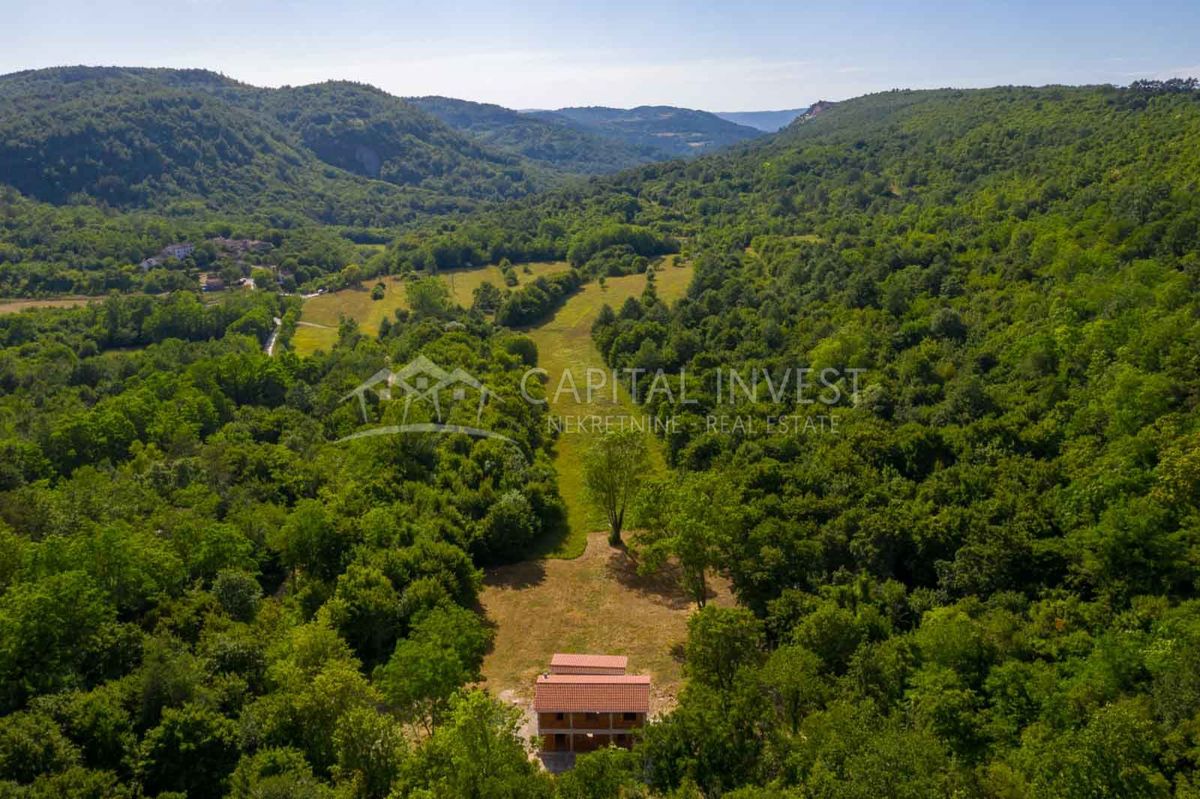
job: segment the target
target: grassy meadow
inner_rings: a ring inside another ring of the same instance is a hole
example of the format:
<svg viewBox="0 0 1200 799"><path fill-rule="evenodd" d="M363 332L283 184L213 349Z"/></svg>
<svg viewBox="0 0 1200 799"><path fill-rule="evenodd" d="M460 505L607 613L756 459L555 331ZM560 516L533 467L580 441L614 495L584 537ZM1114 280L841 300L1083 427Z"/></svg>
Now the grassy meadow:
<svg viewBox="0 0 1200 799"><path fill-rule="evenodd" d="M590 327L605 303L617 310L627 298L640 296L646 285L645 275L638 274L606 279L604 288L594 281L585 284L549 320L526 333L538 346L540 366L549 372L547 390L551 413L560 416L613 415L618 414L639 415L624 389L619 390L617 403L611 402L611 395L594 397L591 405L576 403L573 393L563 391L556 399L554 390L564 370L570 369L582 395L584 378L588 368L608 370L592 341ZM604 528L604 519L584 495L581 459L591 437L587 433L562 434L555 446L555 461L560 493L568 509L568 528L563 535L546 543L541 555L546 557L577 558L587 545L587 533ZM656 284L659 296L668 303L684 296L694 271L689 266L675 266L674 256L668 256L657 269ZM652 467L660 470L664 466L659 440L647 432L650 443Z"/></svg>
<svg viewBox="0 0 1200 799"><path fill-rule="evenodd" d="M305 301L299 327L292 341L292 347L299 355L309 355L321 349L330 350L337 339L337 327L342 316L355 319L364 333L375 336L383 319L391 317L395 311L407 306L404 278L396 276L385 276L364 281L355 287L310 298ZM503 289L505 285L500 269L491 265L480 269L447 271L439 274L439 278L447 284L455 301L466 308L471 304L474 290L485 281ZM538 277L569 269L565 262L543 262L514 266L520 286ZM378 281L386 285L385 298L376 301L371 298L371 290Z"/></svg>

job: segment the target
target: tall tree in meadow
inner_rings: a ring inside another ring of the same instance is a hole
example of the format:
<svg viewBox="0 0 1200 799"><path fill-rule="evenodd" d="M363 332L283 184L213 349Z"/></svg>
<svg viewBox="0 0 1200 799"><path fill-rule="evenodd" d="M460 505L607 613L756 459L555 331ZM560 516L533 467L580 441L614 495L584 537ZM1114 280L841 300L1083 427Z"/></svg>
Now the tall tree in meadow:
<svg viewBox="0 0 1200 799"><path fill-rule="evenodd" d="M736 523L739 497L736 486L723 474L715 472L671 476L646 485L637 497L636 518L641 529L632 543L639 558L639 570L645 573L659 571L673 560L679 565L682 587L701 609L706 604L708 592L707 573L719 567L732 526Z"/></svg>
<svg viewBox="0 0 1200 799"><path fill-rule="evenodd" d="M645 477L649 463L647 446L643 435L630 430L608 432L595 442L585 456L584 465L585 490L595 504L604 512L609 524L609 542L615 546L621 544L621 535L628 507Z"/></svg>
<svg viewBox="0 0 1200 799"><path fill-rule="evenodd" d="M442 281L434 277L425 277L408 283L406 287L406 296L409 306L413 313L421 317L440 316L446 312L452 305L449 290Z"/></svg>

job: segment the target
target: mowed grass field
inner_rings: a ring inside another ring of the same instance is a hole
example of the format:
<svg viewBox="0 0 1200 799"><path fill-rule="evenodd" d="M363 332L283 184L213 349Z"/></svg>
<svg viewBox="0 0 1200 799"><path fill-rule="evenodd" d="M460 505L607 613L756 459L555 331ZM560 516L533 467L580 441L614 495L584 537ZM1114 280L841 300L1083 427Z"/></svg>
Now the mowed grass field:
<svg viewBox="0 0 1200 799"><path fill-rule="evenodd" d="M606 533L597 532L585 537L585 552L576 559L533 560L489 570L480 602L495 631L495 640L481 667L487 687L497 695L529 711L536 675L546 670L554 652L601 653L629 656L629 672L652 676L651 711L654 715L671 709L682 683L681 649L686 639L687 620L695 607L678 589L677 576L670 571L651 577L640 576L626 550L608 546ZM714 577L708 603L726 606L735 604L726 581Z"/></svg>
<svg viewBox="0 0 1200 799"><path fill-rule="evenodd" d="M630 275L607 279L603 289L595 280L586 284L566 302L553 317L541 325L525 332L538 346L539 365L548 371L547 395L550 400L550 412L558 417L617 416L641 417L642 413L629 400L627 380L619 390L616 404L611 399L611 383L593 396L589 405L584 387L588 368L608 370L610 382L613 376L591 340L591 327L603 305L608 304L616 311L627 298L640 296L646 285L646 275ZM575 558L584 551L588 533L604 528L606 521L585 496L581 460L594 435L578 431L562 433L555 445L555 462L560 492L568 510L568 528L563 536L547 542L539 556L555 558ZM656 290L663 301L672 302L685 294L693 273L691 266L676 266L674 256L668 256L656 268ZM653 470L664 466L660 443L651 432L646 432ZM576 403L574 394L568 391L555 392L563 373L568 370L578 387L581 403Z"/></svg>
<svg viewBox="0 0 1200 799"><path fill-rule="evenodd" d="M383 319L392 317L396 309L406 308L405 280L394 275L361 282L360 286L305 299L299 326L292 341L292 348L300 355L308 355L322 349L329 351L337 341L337 327L342 316L355 319L364 333L375 336ZM440 273L437 277L447 284L455 301L466 308L471 305L474 290L485 281L504 290L505 284L500 269L494 265L472 270L458 270ZM530 274L524 272L526 264L514 267L520 286L538 277L567 270L570 266L564 262L528 263ZM371 300L371 289L378 282L383 282L387 288L382 300Z"/></svg>
<svg viewBox="0 0 1200 799"><path fill-rule="evenodd" d="M0 314L16 313L31 308L64 307L74 307L94 302L103 301L104 297L91 297L82 296L78 297L66 297L47 299L8 299L0 298Z"/></svg>

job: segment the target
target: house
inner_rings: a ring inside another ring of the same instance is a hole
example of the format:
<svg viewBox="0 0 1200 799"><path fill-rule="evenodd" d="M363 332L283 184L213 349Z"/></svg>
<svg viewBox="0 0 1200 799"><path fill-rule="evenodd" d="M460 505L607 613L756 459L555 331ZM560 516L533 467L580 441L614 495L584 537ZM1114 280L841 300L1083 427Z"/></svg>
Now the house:
<svg viewBox="0 0 1200 799"><path fill-rule="evenodd" d="M187 243L176 243L164 247L159 253L154 256L149 257L138 263L142 271L147 271L152 268L165 265L165 262L170 259L182 260L196 250L194 245Z"/></svg>
<svg viewBox="0 0 1200 799"><path fill-rule="evenodd" d="M187 243L178 243L165 246L159 256L166 258L168 257L182 260L192 253L195 249L194 245Z"/></svg>
<svg viewBox="0 0 1200 799"><path fill-rule="evenodd" d="M224 280L216 273L202 273L200 276L200 282L201 290L206 292L221 291L225 289Z"/></svg>
<svg viewBox="0 0 1200 799"><path fill-rule="evenodd" d="M534 709L536 716L538 738L543 752L587 752L610 745L631 748L633 731L643 726L649 711L650 677L626 674L627 659L619 656L566 654L553 655L550 672L538 676L535 686Z"/></svg>

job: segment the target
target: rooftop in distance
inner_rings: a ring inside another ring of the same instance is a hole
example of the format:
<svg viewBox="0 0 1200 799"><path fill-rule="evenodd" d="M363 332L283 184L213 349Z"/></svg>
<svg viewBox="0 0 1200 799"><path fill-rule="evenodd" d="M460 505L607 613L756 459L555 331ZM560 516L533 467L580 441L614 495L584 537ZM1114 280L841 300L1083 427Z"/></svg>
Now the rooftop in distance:
<svg viewBox="0 0 1200 799"><path fill-rule="evenodd" d="M624 674L629 660L626 656L586 654L555 653L551 659L550 668L550 674Z"/></svg>

